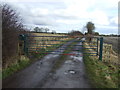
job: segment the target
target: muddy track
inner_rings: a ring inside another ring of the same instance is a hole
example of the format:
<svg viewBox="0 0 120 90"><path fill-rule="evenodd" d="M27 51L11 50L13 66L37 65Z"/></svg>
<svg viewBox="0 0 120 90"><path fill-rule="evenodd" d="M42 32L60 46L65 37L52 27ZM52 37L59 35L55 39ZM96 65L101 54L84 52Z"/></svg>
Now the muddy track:
<svg viewBox="0 0 120 90"><path fill-rule="evenodd" d="M83 60L82 46L78 46L81 45L82 45L82 43L78 43L73 49L74 50L69 53L71 55L68 55L65 59L64 63L62 65L59 69L57 69L55 73L52 73L52 74L46 81L43 85L42 88L87 88L91 88L90 82L88 78L87 77L85 70L85 68ZM39 86L38 84L37 88L40 88L41 88L41 86L39 87Z"/></svg>
<svg viewBox="0 0 120 90"><path fill-rule="evenodd" d="M59 59L61 55L61 53L63 53L67 46L71 44L71 43L75 41L76 40L71 40L73 41L70 41L65 44L50 54L46 55L45 57L40 60L37 61L28 67L21 71L3 80L3 88L35 88L39 86L39 87L43 86L43 85L47 79L51 76L51 73L50 72L56 60L60 60ZM59 52L55 53L57 52L55 51L61 51Z"/></svg>

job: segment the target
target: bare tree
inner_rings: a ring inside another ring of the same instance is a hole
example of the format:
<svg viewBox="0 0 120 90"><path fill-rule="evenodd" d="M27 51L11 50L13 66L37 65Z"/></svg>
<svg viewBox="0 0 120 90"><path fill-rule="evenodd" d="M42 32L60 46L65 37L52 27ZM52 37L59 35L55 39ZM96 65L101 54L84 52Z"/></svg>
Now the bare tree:
<svg viewBox="0 0 120 90"><path fill-rule="evenodd" d="M44 29L46 33L50 30L47 28Z"/></svg>
<svg viewBox="0 0 120 90"><path fill-rule="evenodd" d="M18 51L18 39L19 31L23 30L23 25L20 21L22 20L20 20L18 15L15 10L12 9L9 5L5 4L6 5L2 5L1 9L2 7L2 49L3 63L3 67L7 62L11 62L9 61L11 57L16 56Z"/></svg>
<svg viewBox="0 0 120 90"><path fill-rule="evenodd" d="M36 32L41 32L41 29L39 27L35 27L34 30Z"/></svg>

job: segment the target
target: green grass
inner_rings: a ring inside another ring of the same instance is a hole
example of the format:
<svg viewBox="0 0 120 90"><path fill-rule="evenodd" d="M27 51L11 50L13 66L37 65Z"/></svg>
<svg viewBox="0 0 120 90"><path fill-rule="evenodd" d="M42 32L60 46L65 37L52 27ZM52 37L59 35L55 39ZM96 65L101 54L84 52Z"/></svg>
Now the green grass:
<svg viewBox="0 0 120 90"><path fill-rule="evenodd" d="M90 57L88 56L90 55L84 54L84 58L83 56L85 64L87 73L93 87L96 88L118 88L118 67L116 66L114 66L110 64L105 64L101 61L96 60L98 59L94 59Z"/></svg>
<svg viewBox="0 0 120 90"><path fill-rule="evenodd" d="M22 57L24 58L20 58L22 59L18 62L14 64L13 64L10 66L2 70L2 77L3 79L7 77L20 70L24 68L30 64L30 63L29 59L23 56Z"/></svg>

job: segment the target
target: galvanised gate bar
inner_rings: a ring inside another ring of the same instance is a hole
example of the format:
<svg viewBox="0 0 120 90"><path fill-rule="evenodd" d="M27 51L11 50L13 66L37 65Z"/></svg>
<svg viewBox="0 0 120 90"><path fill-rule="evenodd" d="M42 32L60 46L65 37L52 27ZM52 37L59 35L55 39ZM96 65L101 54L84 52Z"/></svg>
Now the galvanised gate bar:
<svg viewBox="0 0 120 90"><path fill-rule="evenodd" d="M91 37L92 39L92 41L89 41L86 39L90 37L75 38L71 38L71 37L66 35L62 36L43 36L29 35L25 34L27 35L20 35L20 41L21 39L24 43L24 53L27 55L31 55L32 53L47 54L52 54L50 53L55 54L69 55L73 55L74 54L65 53L61 53L61 50L65 50L65 48L64 44L73 40L75 40L73 41L77 43L75 45L69 46L69 48L72 48L76 46L83 47L83 49L86 49L82 52L85 53L86 53L92 56L99 56L99 60L102 60L102 56L103 42L103 38L101 37ZM81 42L82 43L81 45L77 45L78 42L79 43ZM90 50L92 50L95 52L90 52ZM79 52L79 50L74 50L77 51ZM59 50L54 50L57 49Z"/></svg>

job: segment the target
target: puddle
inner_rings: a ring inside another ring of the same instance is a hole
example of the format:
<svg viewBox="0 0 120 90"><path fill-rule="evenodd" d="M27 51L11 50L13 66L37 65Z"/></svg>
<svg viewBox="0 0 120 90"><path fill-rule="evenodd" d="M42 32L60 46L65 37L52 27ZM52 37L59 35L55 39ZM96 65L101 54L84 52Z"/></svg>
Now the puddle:
<svg viewBox="0 0 120 90"><path fill-rule="evenodd" d="M60 55L53 55L53 57L58 57Z"/></svg>
<svg viewBox="0 0 120 90"><path fill-rule="evenodd" d="M69 70L67 71L71 74L75 74L77 72L74 70Z"/></svg>
<svg viewBox="0 0 120 90"><path fill-rule="evenodd" d="M45 59L53 58L51 57L54 55L49 55L45 56Z"/></svg>
<svg viewBox="0 0 120 90"><path fill-rule="evenodd" d="M66 62L65 60L65 64L71 64L73 62L71 60L67 60Z"/></svg>
<svg viewBox="0 0 120 90"><path fill-rule="evenodd" d="M69 58L71 58L75 61L77 62L78 61L83 62L83 57L72 56Z"/></svg>
<svg viewBox="0 0 120 90"><path fill-rule="evenodd" d="M85 41L85 38L80 39L83 41Z"/></svg>
<svg viewBox="0 0 120 90"><path fill-rule="evenodd" d="M64 72L65 75L70 74L76 74L76 71L74 70L68 70Z"/></svg>
<svg viewBox="0 0 120 90"><path fill-rule="evenodd" d="M77 56L81 56L82 58L83 54L82 53L78 53Z"/></svg>
<svg viewBox="0 0 120 90"><path fill-rule="evenodd" d="M51 54L52 55L48 55L44 58L47 59L48 59L59 56L57 53L57 55Z"/></svg>
<svg viewBox="0 0 120 90"><path fill-rule="evenodd" d="M65 75L69 73L65 72L64 72Z"/></svg>

